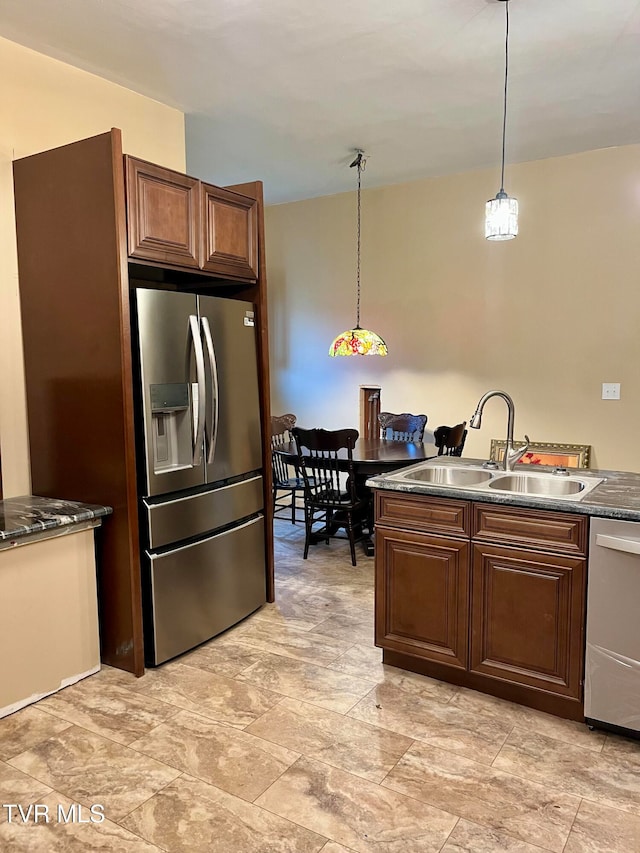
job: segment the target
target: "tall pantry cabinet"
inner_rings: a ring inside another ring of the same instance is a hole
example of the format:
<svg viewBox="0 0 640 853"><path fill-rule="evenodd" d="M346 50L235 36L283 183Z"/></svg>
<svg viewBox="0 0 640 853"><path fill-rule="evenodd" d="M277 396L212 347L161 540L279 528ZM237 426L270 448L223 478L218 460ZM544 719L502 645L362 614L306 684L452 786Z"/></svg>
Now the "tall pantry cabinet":
<svg viewBox="0 0 640 853"><path fill-rule="evenodd" d="M123 154L120 130L114 129L107 133L15 161L14 172L18 254L33 494L110 505L115 511L102 527L97 556L102 661L140 675L144 670L144 656L137 496L130 288L139 285L212 294L254 302L256 308L263 456L267 598L274 599L266 276L265 269L262 184L258 182L223 189Z"/></svg>

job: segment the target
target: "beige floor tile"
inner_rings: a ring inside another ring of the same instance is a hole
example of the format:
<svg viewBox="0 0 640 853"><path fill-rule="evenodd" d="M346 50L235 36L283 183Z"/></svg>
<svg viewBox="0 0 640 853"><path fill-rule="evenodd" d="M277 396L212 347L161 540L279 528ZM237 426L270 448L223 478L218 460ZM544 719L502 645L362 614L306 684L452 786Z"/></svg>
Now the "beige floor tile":
<svg viewBox="0 0 640 853"><path fill-rule="evenodd" d="M347 673L380 683L385 683L419 695L425 695L446 703L450 701L460 688L450 684L418 674L383 664L382 659L382 650L372 645L355 644L335 661L327 665L329 669Z"/></svg>
<svg viewBox="0 0 640 853"><path fill-rule="evenodd" d="M453 707L448 703L440 701L438 696L421 695L399 688L392 684L382 683L377 686L349 712L350 716L460 754L479 762L490 764L497 755L512 727L509 722L503 722L501 718L478 715Z"/></svg>
<svg viewBox="0 0 640 853"><path fill-rule="evenodd" d="M175 663L168 667L159 667L147 673L137 692L160 700L173 706L196 713L235 728L244 728L279 701L281 696L260 686L219 675L193 667Z"/></svg>
<svg viewBox="0 0 640 853"><path fill-rule="evenodd" d="M541 848L523 841L469 822L465 820L460 820L442 849L441 853L540 853Z"/></svg>
<svg viewBox="0 0 640 853"><path fill-rule="evenodd" d="M172 853L314 853L321 850L327 839L321 836L201 781L184 775L141 806L122 821L123 826Z"/></svg>
<svg viewBox="0 0 640 853"><path fill-rule="evenodd" d="M452 705L473 713L500 716L518 726L573 745L600 752L605 740L605 733L590 730L586 724L580 722L568 720L476 691L464 688L460 688L456 696L452 701Z"/></svg>
<svg viewBox="0 0 640 853"><path fill-rule="evenodd" d="M60 691L38 703L38 707L57 718L79 726L125 745L140 737L176 713L178 709L115 684L109 684L92 679L89 679Z"/></svg>
<svg viewBox="0 0 640 853"><path fill-rule="evenodd" d="M559 745L560 741L515 727L493 764L495 767L561 791L585 798L603 805L621 809L640 814L640 774L636 763L567 744Z"/></svg>
<svg viewBox="0 0 640 853"><path fill-rule="evenodd" d="M260 654L246 645L230 638L222 637L213 640L182 656L178 659L181 664L205 670L220 676L233 677L259 660Z"/></svg>
<svg viewBox="0 0 640 853"><path fill-rule="evenodd" d="M287 656L324 666L339 658L353 644L343 639L336 639L324 635L302 630L288 626L270 625L255 619L251 624L243 625L234 635L239 642L246 644L259 650Z"/></svg>
<svg viewBox="0 0 640 853"><path fill-rule="evenodd" d="M116 820L147 799L179 775L178 770L86 730L73 726L10 760L11 765L77 802L84 805L103 804L107 819Z"/></svg>
<svg viewBox="0 0 640 853"><path fill-rule="evenodd" d="M11 824L0 825L0 849L9 853L161 853L160 848L147 842L113 822L108 820L98 823L80 823L70 819L73 814L70 810L73 802L57 794L51 794L39 802L48 808L49 823L39 819L37 823L30 822L25 824L19 821ZM91 812L87 809L83 809L81 815L83 820L91 821ZM68 822L63 821L65 817L69 818ZM57 812L60 805L62 813Z"/></svg>
<svg viewBox="0 0 640 853"><path fill-rule="evenodd" d="M350 646L356 643L360 643L368 647L374 648L374 632L373 613L368 621L343 614L331 617L312 629L312 633L337 638L348 642Z"/></svg>
<svg viewBox="0 0 640 853"><path fill-rule="evenodd" d="M9 820L12 811L4 806L12 804L21 804L26 811L29 804L43 802L43 798L52 791L50 786L9 765L4 762L0 761L0 825Z"/></svg>
<svg viewBox="0 0 640 853"><path fill-rule="evenodd" d="M640 817L592 803L583 800L568 840L564 853L637 853L640 849Z"/></svg>
<svg viewBox="0 0 640 853"><path fill-rule="evenodd" d="M416 742L400 760L384 781L383 785L437 807L448 810L469 820L519 839L559 853L563 850L580 802L578 797L562 794L447 751Z"/></svg>
<svg viewBox="0 0 640 853"><path fill-rule="evenodd" d="M44 712L34 705L31 705L20 710L20 711L0 719L0 760L6 760L20 753L70 726L71 724Z"/></svg>
<svg viewBox="0 0 640 853"><path fill-rule="evenodd" d="M408 738L297 700L285 698L280 704L266 713L246 730L251 733L333 766L370 780L380 782L414 741Z"/></svg>
<svg viewBox="0 0 640 853"><path fill-rule="evenodd" d="M238 675L236 679L294 698L309 702L339 713L345 713L373 688L373 682L358 678L309 663L278 655L266 653L260 661Z"/></svg>
<svg viewBox="0 0 640 853"><path fill-rule="evenodd" d="M382 650L376 647L371 643L364 643L354 640L354 644L335 660L327 665L330 669L351 674L377 682L383 680Z"/></svg>
<svg viewBox="0 0 640 853"><path fill-rule="evenodd" d="M321 853L352 853L349 849L341 845L331 841L330 841L322 848Z"/></svg>
<svg viewBox="0 0 640 853"><path fill-rule="evenodd" d="M187 712L181 712L167 723L132 744L132 748L168 764L244 799L252 801L262 792L299 757L298 753L248 733L215 723L197 715Z"/></svg>
<svg viewBox="0 0 640 853"><path fill-rule="evenodd" d="M303 630L309 630L327 619L330 614L330 602L326 600L310 600L306 606L303 597L281 595L278 591L275 603L265 605L253 615L252 621L263 621L276 625L293 627Z"/></svg>
<svg viewBox="0 0 640 853"><path fill-rule="evenodd" d="M602 751L603 754L613 758L618 757L624 760L633 762L640 765L640 740L615 735L609 733L606 736Z"/></svg>
<svg viewBox="0 0 640 853"><path fill-rule="evenodd" d="M340 770L303 758L283 774L256 802L267 809L360 853L437 853L458 819L454 816Z"/></svg>

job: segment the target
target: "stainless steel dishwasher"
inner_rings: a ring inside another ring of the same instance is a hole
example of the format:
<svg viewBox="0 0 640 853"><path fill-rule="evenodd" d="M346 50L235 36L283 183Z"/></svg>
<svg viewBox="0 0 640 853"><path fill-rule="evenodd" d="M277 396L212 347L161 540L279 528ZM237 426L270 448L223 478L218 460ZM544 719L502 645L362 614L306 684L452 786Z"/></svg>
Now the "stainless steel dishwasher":
<svg viewBox="0 0 640 853"><path fill-rule="evenodd" d="M585 716L588 724L613 730L636 737L640 736L640 523L594 518L591 522L587 604L585 694Z"/></svg>

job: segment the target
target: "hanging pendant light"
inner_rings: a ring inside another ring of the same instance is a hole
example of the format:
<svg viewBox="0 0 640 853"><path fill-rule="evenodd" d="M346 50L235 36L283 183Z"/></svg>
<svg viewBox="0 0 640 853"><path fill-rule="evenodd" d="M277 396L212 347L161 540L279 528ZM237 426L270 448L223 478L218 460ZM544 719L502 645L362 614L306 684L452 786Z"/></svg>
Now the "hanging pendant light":
<svg viewBox="0 0 640 853"><path fill-rule="evenodd" d="M344 331L335 338L329 349L329 356L374 355L386 356L388 352L386 344L379 335L372 331L360 328L360 264L361 242L361 174L366 165L366 158L363 150L356 149L356 157L349 167L357 167L358 176L357 193L357 299L356 324L354 328Z"/></svg>
<svg viewBox="0 0 640 853"><path fill-rule="evenodd" d="M502 149L501 182L500 189L495 198L486 201L485 220L485 237L489 240L506 240L513 239L518 233L518 200L508 196L504 189L505 146L506 128L509 45L509 0L498 0L505 3L506 17L505 59L504 92L503 124L502 129Z"/></svg>

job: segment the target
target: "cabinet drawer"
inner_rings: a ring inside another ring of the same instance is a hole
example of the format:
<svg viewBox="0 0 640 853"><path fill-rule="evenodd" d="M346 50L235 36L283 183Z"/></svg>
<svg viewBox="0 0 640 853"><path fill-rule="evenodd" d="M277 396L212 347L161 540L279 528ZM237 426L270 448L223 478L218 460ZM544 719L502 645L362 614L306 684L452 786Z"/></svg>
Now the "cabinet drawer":
<svg viewBox="0 0 640 853"><path fill-rule="evenodd" d="M484 541L509 544L511 546L534 546L539 549L586 556L588 537L588 518L583 516L521 508L475 503L472 506L472 520L473 538Z"/></svg>
<svg viewBox="0 0 640 853"><path fill-rule="evenodd" d="M395 492L379 490L376 493L376 522L388 526L438 533L440 532L460 536L469 536L470 526L469 502Z"/></svg>

